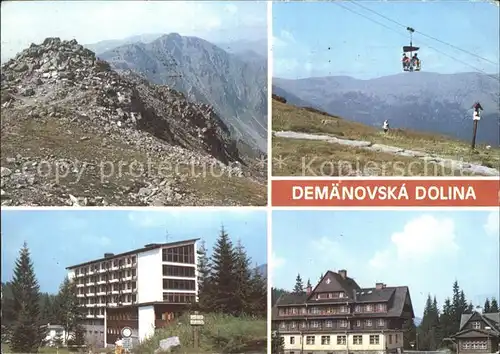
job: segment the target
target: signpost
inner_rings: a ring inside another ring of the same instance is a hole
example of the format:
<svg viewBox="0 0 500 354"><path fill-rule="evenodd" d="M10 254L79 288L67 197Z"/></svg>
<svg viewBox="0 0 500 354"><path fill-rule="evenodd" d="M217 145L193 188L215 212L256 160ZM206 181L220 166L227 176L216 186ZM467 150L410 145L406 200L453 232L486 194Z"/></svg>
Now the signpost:
<svg viewBox="0 0 500 354"><path fill-rule="evenodd" d="M482 108L479 102L476 102L473 106L474 111L473 112L473 134L471 147L473 151L475 149L476 141L477 128L479 120L482 118L480 117Z"/></svg>
<svg viewBox="0 0 500 354"><path fill-rule="evenodd" d="M194 314L190 315L190 324L193 328L193 336L194 348L198 350L199 344L199 327L204 325L204 316L199 314L198 311L195 311Z"/></svg>
<svg viewBox="0 0 500 354"><path fill-rule="evenodd" d="M123 327L121 331L122 341L122 345L125 350L129 352L131 351L133 346L132 341L132 329L129 327Z"/></svg>

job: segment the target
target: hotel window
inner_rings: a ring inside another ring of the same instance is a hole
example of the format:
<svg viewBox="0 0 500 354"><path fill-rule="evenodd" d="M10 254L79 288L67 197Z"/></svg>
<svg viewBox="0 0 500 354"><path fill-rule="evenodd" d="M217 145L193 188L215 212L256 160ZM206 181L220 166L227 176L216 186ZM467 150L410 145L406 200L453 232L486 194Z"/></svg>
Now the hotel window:
<svg viewBox="0 0 500 354"><path fill-rule="evenodd" d="M378 304L377 307L377 311L380 312L385 312L385 305L383 304Z"/></svg>
<svg viewBox="0 0 500 354"><path fill-rule="evenodd" d="M389 334L388 339L388 344L392 344L392 334Z"/></svg>
<svg viewBox="0 0 500 354"><path fill-rule="evenodd" d="M324 345L330 345L330 336L321 336L321 344Z"/></svg>
<svg viewBox="0 0 500 354"><path fill-rule="evenodd" d="M380 341L379 340L379 335L370 335L369 338L370 344L373 345L378 345Z"/></svg>
<svg viewBox="0 0 500 354"><path fill-rule="evenodd" d="M163 279L163 289L168 290L166 289L173 290L195 290L195 285L196 281L194 280L180 279Z"/></svg>
<svg viewBox="0 0 500 354"><path fill-rule="evenodd" d="M345 335L338 335L337 338L337 345L346 345L347 339Z"/></svg>
<svg viewBox="0 0 500 354"><path fill-rule="evenodd" d="M333 326L333 321L329 320L325 322L325 327L330 328L334 327Z"/></svg>
<svg viewBox="0 0 500 354"><path fill-rule="evenodd" d="M481 329L481 323L477 321L472 323L472 328L475 329Z"/></svg>
<svg viewBox="0 0 500 354"><path fill-rule="evenodd" d="M366 305L366 312L372 312L373 310L373 305Z"/></svg>
<svg viewBox="0 0 500 354"><path fill-rule="evenodd" d="M319 321L312 321L311 323L311 327L314 328L319 328L320 326L320 325Z"/></svg>
<svg viewBox="0 0 500 354"><path fill-rule="evenodd" d="M356 320L355 325L357 327L361 327L361 321L360 320Z"/></svg>
<svg viewBox="0 0 500 354"><path fill-rule="evenodd" d="M355 308L355 312L362 312L362 307L360 305L356 305Z"/></svg>
<svg viewBox="0 0 500 354"><path fill-rule="evenodd" d="M362 345L362 335L354 335L353 338L353 344L356 345Z"/></svg>
<svg viewBox="0 0 500 354"><path fill-rule="evenodd" d="M344 298L344 293L342 292L339 293L339 298Z"/></svg>
<svg viewBox="0 0 500 354"><path fill-rule="evenodd" d="M345 320L340 320L339 323L339 327L346 328L348 325L347 321Z"/></svg>
<svg viewBox="0 0 500 354"><path fill-rule="evenodd" d="M290 328L296 328L297 326L296 322L290 322Z"/></svg>
<svg viewBox="0 0 500 354"><path fill-rule="evenodd" d="M194 264L194 257L195 253L194 249L194 245L189 245L185 246L182 246L165 249L162 250L162 258L164 262L187 263Z"/></svg>
<svg viewBox="0 0 500 354"><path fill-rule="evenodd" d="M289 342L291 345L295 344L295 337L293 336L291 336Z"/></svg>
<svg viewBox="0 0 500 354"><path fill-rule="evenodd" d="M314 345L315 343L315 336L306 336L306 344L309 345Z"/></svg>
<svg viewBox="0 0 500 354"><path fill-rule="evenodd" d="M385 319L379 319L377 320L377 324L380 328L381 327L385 326Z"/></svg>
<svg viewBox="0 0 500 354"><path fill-rule="evenodd" d="M281 330L282 329L286 329L286 322L281 322L280 325Z"/></svg>
<svg viewBox="0 0 500 354"><path fill-rule="evenodd" d="M369 327L373 326L372 325L372 320L369 319L365 321L365 325Z"/></svg>
<svg viewBox="0 0 500 354"><path fill-rule="evenodd" d="M301 328L307 328L307 324L304 320L302 323L301 321Z"/></svg>

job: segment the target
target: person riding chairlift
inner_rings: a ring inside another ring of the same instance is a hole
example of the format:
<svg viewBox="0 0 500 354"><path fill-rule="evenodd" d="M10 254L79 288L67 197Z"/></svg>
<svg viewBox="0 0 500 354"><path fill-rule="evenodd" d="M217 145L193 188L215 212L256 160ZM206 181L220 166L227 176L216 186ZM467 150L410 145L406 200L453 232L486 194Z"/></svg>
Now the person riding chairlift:
<svg viewBox="0 0 500 354"><path fill-rule="evenodd" d="M410 58L405 54L407 53L403 53L402 64L403 62L403 68L404 70L408 70L409 68L410 62Z"/></svg>
<svg viewBox="0 0 500 354"><path fill-rule="evenodd" d="M419 59L417 55L417 53L415 53L412 58L411 61L412 61L412 65L414 68L418 68L420 67L420 63Z"/></svg>

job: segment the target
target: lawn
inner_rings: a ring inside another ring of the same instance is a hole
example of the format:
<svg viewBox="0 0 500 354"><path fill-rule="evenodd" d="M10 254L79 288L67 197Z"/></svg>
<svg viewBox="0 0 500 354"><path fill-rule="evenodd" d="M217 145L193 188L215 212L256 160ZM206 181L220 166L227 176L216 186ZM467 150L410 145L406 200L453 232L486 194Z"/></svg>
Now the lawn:
<svg viewBox="0 0 500 354"><path fill-rule="evenodd" d="M180 339L181 346L176 349L172 352L179 353L199 354L204 353L243 353L247 352L258 353L267 353L267 324L265 319L256 319L248 317L238 317L216 314L206 314L204 318L205 325L199 327L199 349L194 349L193 332L193 328L189 323L189 319L186 317L180 319L174 324L168 327L157 330L154 336L142 343L140 347L135 349L134 352L141 353L153 353L159 346L159 341L166 338L176 336Z"/></svg>
<svg viewBox="0 0 500 354"><path fill-rule="evenodd" d="M394 129L387 134L382 134L380 129L344 119L315 110L293 106L273 100L273 131L291 131L315 134L325 134L334 136L341 139L369 141L375 143L388 145L410 150L416 150L441 157L464 161L498 169L500 164L500 148L487 148L483 145L479 145L472 152L469 142L462 141L446 136L435 134L398 129ZM377 153L363 149L317 141L313 141L273 138L273 175L302 175L302 159L312 154L317 158L316 165L321 165L322 161L344 160L362 165L370 160L379 166L383 163L392 167L397 161L400 168L386 167L385 175L397 175L401 176L414 175L435 169L434 164L424 162L418 158L401 156L385 153ZM280 156L288 161L288 167L276 167L276 159ZM452 171L439 167L436 173L426 175L453 175Z"/></svg>

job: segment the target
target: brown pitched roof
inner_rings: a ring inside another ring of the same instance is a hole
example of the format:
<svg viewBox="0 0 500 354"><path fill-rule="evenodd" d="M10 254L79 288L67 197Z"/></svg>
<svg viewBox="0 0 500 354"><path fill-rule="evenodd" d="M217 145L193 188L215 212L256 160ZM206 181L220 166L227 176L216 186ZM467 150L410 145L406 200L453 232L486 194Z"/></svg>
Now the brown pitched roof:
<svg viewBox="0 0 500 354"><path fill-rule="evenodd" d="M330 271L328 271L312 291L309 295L305 293L293 293L285 294L278 298L272 312L273 314L277 313L276 308L297 305L309 305L331 303L377 303L384 302L388 304L388 311L384 316L391 317L401 317L407 297L411 306L411 300L408 286L390 287L385 287L381 289L371 288L360 288L358 284L353 279L348 277L345 280L340 274ZM329 290L325 284L325 279L329 277L333 280L328 285L332 284L336 282L333 286L341 286L347 293L347 298L331 299L313 299L312 295L317 292L325 292ZM381 313L375 313L373 317L380 317ZM369 317L372 315L364 313L363 316ZM412 317L414 316L412 305Z"/></svg>
<svg viewBox="0 0 500 354"><path fill-rule="evenodd" d="M457 335L463 332L463 329L467 324L473 317L478 317L491 327L493 331L500 335L500 312L496 313L484 313L474 312L471 314L462 314L460 324L460 331L455 335Z"/></svg>

